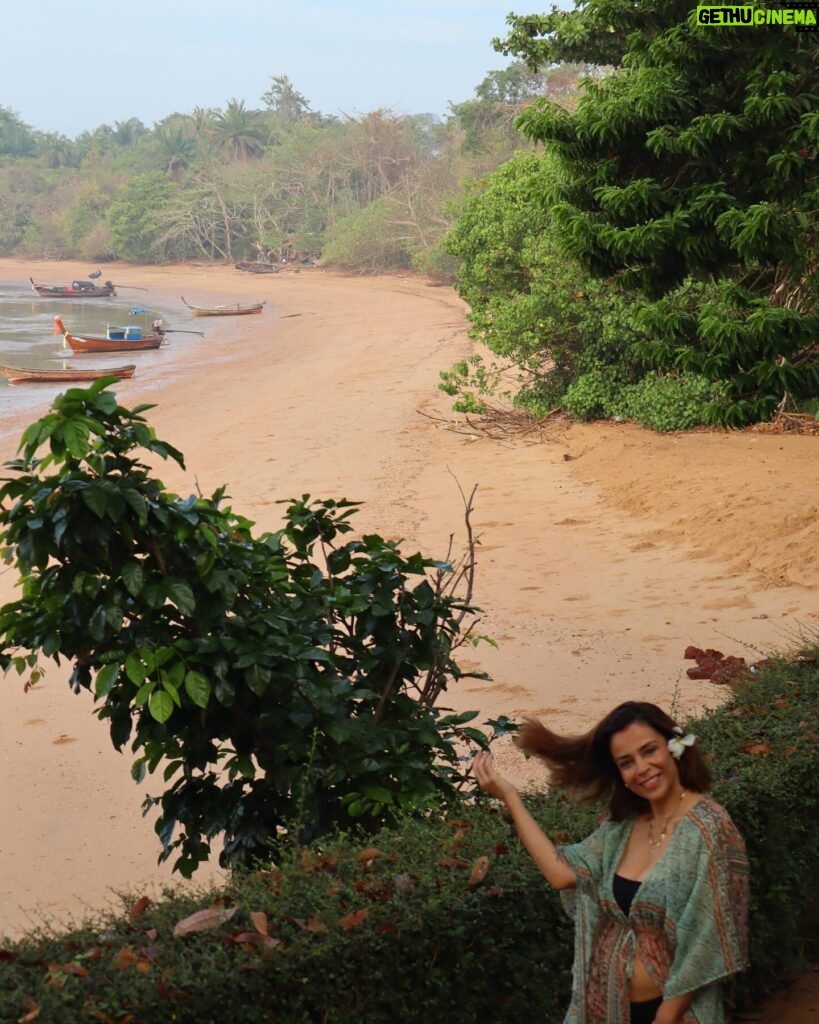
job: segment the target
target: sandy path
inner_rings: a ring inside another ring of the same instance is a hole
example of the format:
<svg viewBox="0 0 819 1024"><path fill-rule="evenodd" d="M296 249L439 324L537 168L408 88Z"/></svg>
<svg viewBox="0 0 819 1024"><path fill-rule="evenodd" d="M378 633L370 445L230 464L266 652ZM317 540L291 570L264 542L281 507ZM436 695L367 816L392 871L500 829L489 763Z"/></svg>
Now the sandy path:
<svg viewBox="0 0 819 1024"><path fill-rule="evenodd" d="M466 491L478 484L474 524L480 536L477 601L485 610L482 628L501 643L470 654L473 664L492 673L492 683L466 683L449 697L457 708L481 708L486 715L536 712L563 729L584 728L620 700L638 697L692 711L718 702L723 694L710 683L687 681L682 653L689 642L755 658L756 650L788 645L799 631L819 626L817 494L819 439L745 434L697 434L661 438L629 426L555 427L542 445L503 445L446 429L448 399L435 390L439 372L469 350L463 305L451 291L407 278L348 279L315 269L256 278L228 269L189 267L127 269L128 280L149 287L153 296L211 303L266 298L269 305L261 317L195 321L208 332L196 347L173 346L153 363L146 354L136 378L117 389L124 403L157 402L150 418L159 435L185 452L187 470L164 465L160 474L172 490L209 492L226 482L233 507L266 529L277 526L281 499L303 494L361 500L360 530L376 530L436 556L445 554L449 533L461 534L462 504L455 477ZM15 932L33 922L32 911L63 915L103 904L111 891L156 886L170 875L154 866L158 846L149 825L139 817L141 793L128 776L129 757L114 753L86 698L74 697L62 684L65 674L52 667L41 690L24 696L13 678L6 679L0 728L5 772L0 797L0 931ZM34 277L57 281L88 272L84 265L43 265ZM11 456L21 423L7 424L0 455ZM498 756L522 780L528 769L507 747ZM32 268L0 261L0 277L26 277ZM12 576L0 575L0 596L11 596Z"/></svg>

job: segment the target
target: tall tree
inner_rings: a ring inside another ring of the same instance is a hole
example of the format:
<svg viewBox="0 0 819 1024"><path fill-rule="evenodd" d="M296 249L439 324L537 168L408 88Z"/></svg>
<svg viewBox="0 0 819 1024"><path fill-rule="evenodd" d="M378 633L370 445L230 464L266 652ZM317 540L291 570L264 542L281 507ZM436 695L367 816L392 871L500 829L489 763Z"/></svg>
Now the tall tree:
<svg viewBox="0 0 819 1024"><path fill-rule="evenodd" d="M260 123L258 112L246 109L244 101L233 98L229 101L224 111L216 111L213 116L213 135L219 148L230 154L234 160L243 161L260 153L264 147L265 133Z"/></svg>
<svg viewBox="0 0 819 1024"><path fill-rule="evenodd" d="M653 338L644 347L644 356L663 371L682 368L723 383L724 400L711 411L725 422L739 423L769 415L783 403L815 394L819 381L815 342L819 326L817 306L817 210L819 206L819 80L814 36L781 26L726 28L698 24L690 5L678 0L658 5L642 0L583 0L573 12L513 21L513 30L503 46L532 60L559 60L570 54L593 63L623 57L615 74L588 86L575 114L541 100L521 116L521 127L532 140L548 145L560 167L544 200L552 206L556 229L567 251L594 275L609 276L646 297L642 319ZM549 32L548 38L533 39L532 30Z"/></svg>
<svg viewBox="0 0 819 1024"><path fill-rule="evenodd" d="M286 74L271 76L271 86L261 97L263 102L276 114L277 120L286 123L298 121L310 110L309 102L295 87Z"/></svg>

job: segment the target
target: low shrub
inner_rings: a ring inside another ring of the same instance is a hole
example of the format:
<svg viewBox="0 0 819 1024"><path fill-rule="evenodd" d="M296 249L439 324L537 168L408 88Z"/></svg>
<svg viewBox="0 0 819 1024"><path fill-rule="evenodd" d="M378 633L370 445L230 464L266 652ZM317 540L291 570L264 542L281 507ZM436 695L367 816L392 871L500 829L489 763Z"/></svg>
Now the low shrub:
<svg viewBox="0 0 819 1024"><path fill-rule="evenodd" d="M154 906L132 897L122 915L66 934L40 934L0 947L0 1020L39 1019L54 1024L83 1021L307 1024L415 1024L418 1020L510 1024L531 1020L560 1024L569 999L572 925L492 802L469 799L455 818L412 821L367 840L350 833L305 850L293 850L279 866L236 873L224 890L168 898ZM708 752L716 798L728 809L747 841L752 877L752 966L737 986L737 1000L746 1008L815 954L819 928L816 852L819 833L819 645L797 655L768 662L720 708L689 724ZM530 806L549 834L560 842L578 838L593 829L598 811L578 809L561 794L529 795ZM181 929L200 923L204 929L173 937Z"/></svg>

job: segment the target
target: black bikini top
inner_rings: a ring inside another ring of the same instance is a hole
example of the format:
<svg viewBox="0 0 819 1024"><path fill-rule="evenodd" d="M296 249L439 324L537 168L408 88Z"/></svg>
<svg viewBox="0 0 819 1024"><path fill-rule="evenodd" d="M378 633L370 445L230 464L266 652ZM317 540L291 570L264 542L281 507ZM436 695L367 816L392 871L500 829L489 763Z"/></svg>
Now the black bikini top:
<svg viewBox="0 0 819 1024"><path fill-rule="evenodd" d="M641 885L640 881L627 878L615 873L613 877L612 890L614 898L624 915L628 916L634 898Z"/></svg>

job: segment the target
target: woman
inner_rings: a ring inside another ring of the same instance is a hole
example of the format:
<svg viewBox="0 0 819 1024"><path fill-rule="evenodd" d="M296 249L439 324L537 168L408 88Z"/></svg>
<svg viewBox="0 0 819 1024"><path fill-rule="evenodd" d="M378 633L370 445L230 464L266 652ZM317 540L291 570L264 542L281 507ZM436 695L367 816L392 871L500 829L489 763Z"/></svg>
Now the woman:
<svg viewBox="0 0 819 1024"><path fill-rule="evenodd" d="M747 966L748 869L743 841L725 810L708 795L709 773L694 735L686 735L663 710L650 703L628 702L615 708L590 732L580 737L561 737L534 720L526 720L518 735L518 746L548 763L551 783L587 800L606 802L609 814L589 837L578 843L557 848L545 835L525 807L514 785L494 771L492 756L484 751L476 757L472 770L480 786L507 806L520 838L546 879L560 892L567 911L576 923L572 1000L564 1024L723 1024L725 1017L720 981Z"/></svg>

